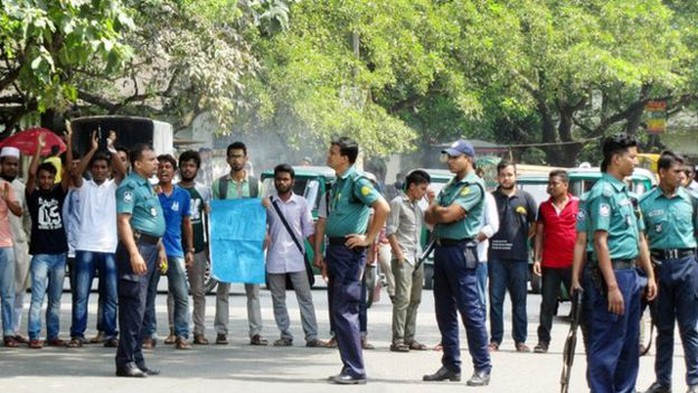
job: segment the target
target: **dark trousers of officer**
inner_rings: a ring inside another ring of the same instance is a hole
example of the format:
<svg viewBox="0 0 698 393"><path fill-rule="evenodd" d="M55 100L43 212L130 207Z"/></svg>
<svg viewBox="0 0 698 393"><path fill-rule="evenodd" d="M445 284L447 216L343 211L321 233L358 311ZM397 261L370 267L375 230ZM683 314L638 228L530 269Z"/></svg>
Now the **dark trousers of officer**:
<svg viewBox="0 0 698 393"><path fill-rule="evenodd" d="M590 388L592 393L634 393L639 365L639 332L640 310L640 291L639 278L635 268L614 269L616 280L624 301L624 312L621 316L609 312L607 296L595 285L590 285L589 289L593 292L590 297L590 314L587 321L589 332L589 350L587 356L587 375Z"/></svg>
<svg viewBox="0 0 698 393"><path fill-rule="evenodd" d="M461 373L461 365L457 314L459 311L465 328L469 352L472 358L475 372L485 371L490 373L491 363L488 348L485 311L482 306L478 290L476 268L467 268L464 255L465 243L452 245L444 245L435 247L434 278L434 294L437 323L441 334L441 341L443 349L442 365L452 371Z"/></svg>
<svg viewBox="0 0 698 393"><path fill-rule="evenodd" d="M538 332L538 342L544 344L549 344L551 339L550 334L552 327L553 317L557 308L558 298L560 287L562 283L569 294L570 292L572 267L560 268L542 267L542 279L541 302Z"/></svg>
<svg viewBox="0 0 698 393"><path fill-rule="evenodd" d="M118 244L116 255L117 266L119 273L119 279L117 288L119 305L118 314L118 319L121 332L121 337L116 355L116 364L118 369L133 361L137 365L143 367L145 363L141 348L143 335L145 330L144 317L148 287L152 275L157 273L155 268L158 254L157 244L152 244L142 241L136 243L139 253L147 265L147 273L143 275L134 274L131 269L129 253L121 243Z"/></svg>
<svg viewBox="0 0 698 393"><path fill-rule="evenodd" d="M695 256L689 256L684 258L663 260L659 270L656 323L658 332L656 344L657 352L655 363L656 380L666 386L671 386L672 363L674 344L674 321L677 321L685 355L686 369L686 384L690 386L698 384L698 298L698 263Z"/></svg>
<svg viewBox="0 0 698 393"><path fill-rule="evenodd" d="M364 270L361 282L361 298L359 304L359 318L360 332L362 336L367 336L367 303L368 289L366 281L366 274ZM328 276L327 284L328 302L328 311L330 318L330 334L333 338L335 335L335 330L334 321L332 317L333 282L332 278Z"/></svg>
<svg viewBox="0 0 698 393"><path fill-rule="evenodd" d="M328 269L328 274L332 283L331 308L331 317L335 331L335 335L343 364L342 373L357 377L366 377L361 344L359 321L359 305L361 298L361 278L364 269L366 254L366 248L350 249L342 245L329 245L326 251L326 257Z"/></svg>

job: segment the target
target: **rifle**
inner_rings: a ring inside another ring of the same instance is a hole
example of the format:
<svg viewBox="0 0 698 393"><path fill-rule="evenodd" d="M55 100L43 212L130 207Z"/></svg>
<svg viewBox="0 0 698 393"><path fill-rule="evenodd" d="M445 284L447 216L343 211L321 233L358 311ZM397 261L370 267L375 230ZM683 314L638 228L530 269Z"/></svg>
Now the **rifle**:
<svg viewBox="0 0 698 393"><path fill-rule="evenodd" d="M570 377L571 375L570 371L573 364L577 338L577 329L579 326L582 308L582 290L577 290L572 293L572 304L570 329L564 346L563 357L563 365L560 382L561 384L561 393L568 393Z"/></svg>
<svg viewBox="0 0 698 393"><path fill-rule="evenodd" d="M418 271L420 267L433 251L435 249L436 243L436 238L432 236L432 237L426 248L425 248L414 267L413 275L415 275L417 271Z"/></svg>

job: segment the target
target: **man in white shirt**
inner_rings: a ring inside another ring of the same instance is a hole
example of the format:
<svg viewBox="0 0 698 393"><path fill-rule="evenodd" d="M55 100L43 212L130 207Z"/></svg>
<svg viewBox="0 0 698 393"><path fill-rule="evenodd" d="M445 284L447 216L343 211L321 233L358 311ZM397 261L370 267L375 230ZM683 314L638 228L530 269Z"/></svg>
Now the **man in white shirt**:
<svg viewBox="0 0 698 393"><path fill-rule="evenodd" d="M274 346L291 346L293 341L286 302L286 277L288 277L293 286L300 309L302 325L307 347L326 347L327 343L317 338L317 324L308 275L303 242L307 237L312 245L314 241L314 227L312 215L305 199L293 193L293 188L295 173L290 165L282 164L274 167L274 183L277 195L269 197L271 203L267 208L269 244L266 266L273 304L274 316L282 337L274 342Z"/></svg>
<svg viewBox="0 0 698 393"><path fill-rule="evenodd" d="M75 298L73 303L70 347L81 347L85 339L85 332L87 324L87 306L95 270L99 273L101 291L99 295L105 298L100 300L103 310L104 347L117 347L117 276L115 253L117 244L116 217L116 189L124 176L125 168L113 146L114 138L108 139L108 152L98 152L99 145L96 132L92 136L91 150L84 156L79 165L71 173L79 201L79 213L80 221L76 245L75 272ZM89 165L92 177L90 181L83 180L82 175Z"/></svg>

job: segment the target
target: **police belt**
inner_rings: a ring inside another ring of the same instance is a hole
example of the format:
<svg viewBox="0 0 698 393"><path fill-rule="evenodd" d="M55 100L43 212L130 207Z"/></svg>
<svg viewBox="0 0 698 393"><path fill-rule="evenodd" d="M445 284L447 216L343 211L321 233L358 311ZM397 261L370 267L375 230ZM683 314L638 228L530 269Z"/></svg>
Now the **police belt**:
<svg viewBox="0 0 698 393"><path fill-rule="evenodd" d="M329 237L328 240L328 244L331 246L345 246L347 239L346 237ZM365 248L367 247L354 247L354 249L360 249Z"/></svg>
<svg viewBox="0 0 698 393"><path fill-rule="evenodd" d="M611 262L613 270L627 269L636 267L637 263L635 258L633 259L612 259Z"/></svg>
<svg viewBox="0 0 698 393"><path fill-rule="evenodd" d="M461 245L469 241L473 240L473 238L452 239L448 238L438 238L440 239L436 239L436 244L439 246L452 246Z"/></svg>
<svg viewBox="0 0 698 393"><path fill-rule="evenodd" d="M686 257L695 255L695 248L677 248L673 249L652 249L650 252L652 257L662 260L671 259L678 259Z"/></svg>
<svg viewBox="0 0 698 393"><path fill-rule="evenodd" d="M134 239L137 243L145 243L149 244L156 245L160 242L160 237L157 237L146 234L138 231L134 231L133 233Z"/></svg>

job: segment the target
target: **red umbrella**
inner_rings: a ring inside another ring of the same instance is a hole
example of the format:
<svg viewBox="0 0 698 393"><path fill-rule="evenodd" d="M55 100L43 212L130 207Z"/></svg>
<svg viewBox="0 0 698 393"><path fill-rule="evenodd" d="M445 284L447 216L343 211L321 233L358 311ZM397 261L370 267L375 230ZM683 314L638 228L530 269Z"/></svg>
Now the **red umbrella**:
<svg viewBox="0 0 698 393"><path fill-rule="evenodd" d="M35 153L37 147L39 135L44 134L46 143L41 153L42 156L47 156L50 154L52 146L58 145L60 153L66 152L66 146L64 142L57 134L46 128L30 128L17 133L0 142L0 147L9 146L18 148L24 155L31 156Z"/></svg>

